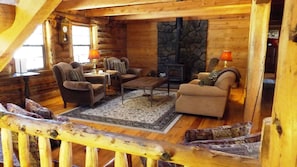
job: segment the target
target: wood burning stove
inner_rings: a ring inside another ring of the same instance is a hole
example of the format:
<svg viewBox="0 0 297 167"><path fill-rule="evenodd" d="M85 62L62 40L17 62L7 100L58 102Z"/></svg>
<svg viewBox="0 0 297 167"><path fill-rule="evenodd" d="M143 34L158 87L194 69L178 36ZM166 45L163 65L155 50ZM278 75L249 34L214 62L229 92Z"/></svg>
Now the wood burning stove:
<svg viewBox="0 0 297 167"><path fill-rule="evenodd" d="M182 64L167 64L166 67L167 70L166 71L167 76L169 81L172 82L177 82L182 83L184 80L184 65Z"/></svg>

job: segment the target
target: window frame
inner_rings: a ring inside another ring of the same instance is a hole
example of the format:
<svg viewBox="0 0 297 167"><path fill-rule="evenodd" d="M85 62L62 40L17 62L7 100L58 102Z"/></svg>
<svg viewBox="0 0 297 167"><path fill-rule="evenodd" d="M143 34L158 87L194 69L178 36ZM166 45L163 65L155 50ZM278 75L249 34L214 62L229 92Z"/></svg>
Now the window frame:
<svg viewBox="0 0 297 167"><path fill-rule="evenodd" d="M72 24L71 29L72 44L72 48L73 60L77 62L82 64L86 64L90 63L89 59L87 58L89 60L85 61L82 61L76 60L77 55L76 57L74 49L76 47L88 47L88 51L86 53L85 57L88 57L88 53L89 51L92 47L92 27L91 25L79 24ZM73 26L81 27L85 27L88 28L89 32L89 44L74 44L73 39L74 35L73 34Z"/></svg>
<svg viewBox="0 0 297 167"><path fill-rule="evenodd" d="M14 59L26 59L26 71L38 71L46 68L46 51L45 44L46 46L45 33L46 29L44 24L41 24L37 25L30 36L29 35L25 41L24 41L22 45L19 49L20 51L23 48L30 48L39 47L41 48L41 52L42 56L41 55L42 61L42 67L38 68L34 68L28 69L28 67L30 67L27 62L30 62L31 59L28 59L28 57L20 55L21 54L16 55L16 52L13 56ZM34 34L36 30L39 26L41 26L42 42L42 44L30 44L32 43L26 44L26 43L29 38ZM31 53L26 53L29 54ZM30 64L31 66L31 63Z"/></svg>

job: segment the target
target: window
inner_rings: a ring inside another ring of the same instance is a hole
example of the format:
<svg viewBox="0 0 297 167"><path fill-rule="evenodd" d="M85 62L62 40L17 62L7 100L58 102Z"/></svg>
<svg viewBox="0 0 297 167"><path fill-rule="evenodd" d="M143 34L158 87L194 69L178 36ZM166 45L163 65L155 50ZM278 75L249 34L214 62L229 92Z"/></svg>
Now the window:
<svg viewBox="0 0 297 167"><path fill-rule="evenodd" d="M38 25L34 31L30 36L31 37L27 38L22 47L17 50L16 51L14 55L15 60L19 60L19 64L20 62L23 66L23 70L27 71L28 70L33 70L40 69L44 68L44 54L43 27L42 25ZM16 66L18 65L17 63Z"/></svg>
<svg viewBox="0 0 297 167"><path fill-rule="evenodd" d="M89 62L88 56L90 48L90 27L83 26L79 26L73 25L72 28L72 33L73 51L74 61L81 63L85 63Z"/></svg>

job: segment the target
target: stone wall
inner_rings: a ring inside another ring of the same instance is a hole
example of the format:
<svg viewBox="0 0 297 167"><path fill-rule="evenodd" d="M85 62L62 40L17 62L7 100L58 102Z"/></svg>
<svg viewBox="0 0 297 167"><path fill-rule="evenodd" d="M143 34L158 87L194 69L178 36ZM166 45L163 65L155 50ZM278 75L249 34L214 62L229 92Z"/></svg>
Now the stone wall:
<svg viewBox="0 0 297 167"><path fill-rule="evenodd" d="M188 21L181 21L182 25L180 31L178 27L177 22L159 22L158 25L158 73L167 72L166 70L167 64L184 64L184 81L188 81L192 79L192 74L205 70L206 64L205 66L206 59L207 41L208 21L204 20L190 20Z"/></svg>

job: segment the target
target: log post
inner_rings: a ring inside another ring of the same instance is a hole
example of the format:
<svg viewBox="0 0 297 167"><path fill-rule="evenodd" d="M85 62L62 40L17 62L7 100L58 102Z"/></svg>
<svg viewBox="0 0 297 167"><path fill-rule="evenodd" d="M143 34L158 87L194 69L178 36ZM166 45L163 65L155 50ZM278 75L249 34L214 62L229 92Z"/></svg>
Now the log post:
<svg viewBox="0 0 297 167"><path fill-rule="evenodd" d="M72 162L72 143L66 141L62 141L60 147L59 161L59 165L62 166L71 166Z"/></svg>
<svg viewBox="0 0 297 167"><path fill-rule="evenodd" d="M38 143L40 159L40 166L45 167L52 167L52 156L50 144L49 138L44 137L40 136L38 138Z"/></svg>
<svg viewBox="0 0 297 167"><path fill-rule="evenodd" d="M3 159L4 161L3 160L4 167L13 167L13 153L12 136L11 131L7 129L2 129L1 127L1 135L2 149L1 147L3 154Z"/></svg>
<svg viewBox="0 0 297 167"><path fill-rule="evenodd" d="M254 126L253 125L253 130L258 130L259 128L258 126L259 122L262 92L264 72L265 58L266 57L268 30L269 20L270 14L271 0L252 0L252 5L250 23L249 40L248 63L248 67L246 85L245 91L246 95L244 113L244 121L252 121Z"/></svg>
<svg viewBox="0 0 297 167"><path fill-rule="evenodd" d="M18 134L18 144L19 152L23 153L21 154L19 154L19 158L20 164L22 167L30 167L30 158L28 149L29 150L30 150L29 141L30 143L29 139L29 135L25 134L27 133L21 132L19 133Z"/></svg>
<svg viewBox="0 0 297 167"><path fill-rule="evenodd" d="M99 165L98 162L98 149L93 147L86 147L86 166L91 167L97 167Z"/></svg>
<svg viewBox="0 0 297 167"><path fill-rule="evenodd" d="M297 11L297 0L285 0L284 11L281 30L280 36L279 53L277 71L276 85L275 89L274 100L272 111L272 125L270 131L269 160L269 167L290 166L296 166L297 162L297 141L296 143L297 135L297 90L296 86L297 78L297 62L296 64L297 56L297 17L296 19Z"/></svg>

